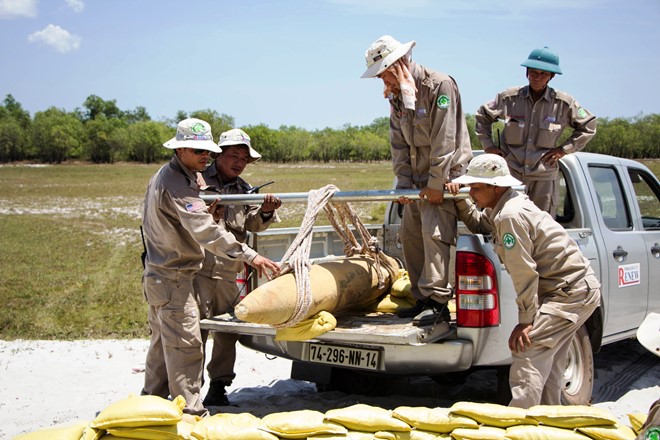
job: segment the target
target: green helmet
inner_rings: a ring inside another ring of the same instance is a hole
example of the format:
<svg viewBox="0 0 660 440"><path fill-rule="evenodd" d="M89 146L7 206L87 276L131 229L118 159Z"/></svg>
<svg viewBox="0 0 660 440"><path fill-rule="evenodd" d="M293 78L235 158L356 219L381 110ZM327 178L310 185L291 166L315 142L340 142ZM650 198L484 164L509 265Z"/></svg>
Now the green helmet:
<svg viewBox="0 0 660 440"><path fill-rule="evenodd" d="M527 59L520 65L526 67L546 71L557 74L562 74L561 68L559 66L559 58L557 54L546 46L540 50L539 48L532 50Z"/></svg>

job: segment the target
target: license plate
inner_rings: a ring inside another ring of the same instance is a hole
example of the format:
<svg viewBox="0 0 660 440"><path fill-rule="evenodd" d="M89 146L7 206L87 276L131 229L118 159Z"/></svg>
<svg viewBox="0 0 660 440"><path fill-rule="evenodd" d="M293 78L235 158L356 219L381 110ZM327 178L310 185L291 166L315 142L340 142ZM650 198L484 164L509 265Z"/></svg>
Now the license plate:
<svg viewBox="0 0 660 440"><path fill-rule="evenodd" d="M309 350L309 361L317 363L327 364L373 370L377 370L379 365L380 357L380 350L330 345L324 344L310 343Z"/></svg>

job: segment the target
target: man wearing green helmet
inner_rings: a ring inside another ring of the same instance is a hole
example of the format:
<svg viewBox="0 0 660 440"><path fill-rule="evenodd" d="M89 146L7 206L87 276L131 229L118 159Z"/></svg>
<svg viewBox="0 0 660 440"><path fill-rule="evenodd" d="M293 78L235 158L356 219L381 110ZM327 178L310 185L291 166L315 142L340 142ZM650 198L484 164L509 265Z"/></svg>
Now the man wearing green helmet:
<svg viewBox="0 0 660 440"><path fill-rule="evenodd" d="M481 106L476 113L476 132L485 151L505 157L513 176L525 184L528 196L539 208L550 213L554 217L556 213L559 195L558 180L558 160L565 155L582 150L596 132L596 117L583 107L569 94L554 89L548 86L549 81L557 74L562 74L558 55L548 47L533 50L521 65L526 68L527 86L510 88L498 94L495 99ZM496 146L492 134L492 124L500 119L504 121L504 130ZM558 140L567 126L574 130L569 138L557 147Z"/></svg>

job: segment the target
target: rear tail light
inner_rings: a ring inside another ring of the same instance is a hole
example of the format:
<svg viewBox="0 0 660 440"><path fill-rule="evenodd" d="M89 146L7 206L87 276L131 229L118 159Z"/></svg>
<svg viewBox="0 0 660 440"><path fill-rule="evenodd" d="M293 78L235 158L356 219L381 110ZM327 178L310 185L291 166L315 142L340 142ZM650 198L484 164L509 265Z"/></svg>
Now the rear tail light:
<svg viewBox="0 0 660 440"><path fill-rule="evenodd" d="M496 271L490 260L481 254L459 251L456 255L456 306L457 326L468 327L483 327L499 325L500 319Z"/></svg>

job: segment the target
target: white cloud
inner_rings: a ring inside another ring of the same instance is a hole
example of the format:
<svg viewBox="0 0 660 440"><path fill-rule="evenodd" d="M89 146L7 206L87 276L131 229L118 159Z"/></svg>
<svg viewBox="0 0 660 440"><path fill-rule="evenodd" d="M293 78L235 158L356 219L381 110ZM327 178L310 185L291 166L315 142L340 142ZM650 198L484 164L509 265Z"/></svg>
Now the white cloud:
<svg viewBox="0 0 660 440"><path fill-rule="evenodd" d="M59 52L64 53L79 49L82 38L81 37L70 33L66 30L56 25L50 24L47 27L40 31L34 32L28 36L28 42L41 42L54 48Z"/></svg>
<svg viewBox="0 0 660 440"><path fill-rule="evenodd" d="M0 0L0 18L30 17L35 17L37 14L37 0Z"/></svg>
<svg viewBox="0 0 660 440"><path fill-rule="evenodd" d="M85 6L83 0L65 0L67 4L73 11L78 13L82 12Z"/></svg>

